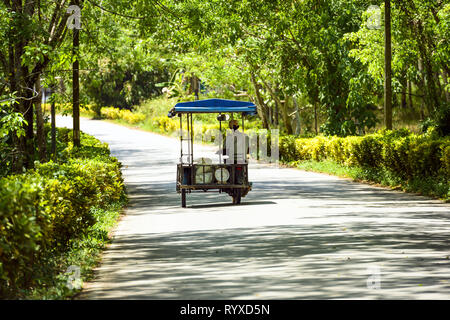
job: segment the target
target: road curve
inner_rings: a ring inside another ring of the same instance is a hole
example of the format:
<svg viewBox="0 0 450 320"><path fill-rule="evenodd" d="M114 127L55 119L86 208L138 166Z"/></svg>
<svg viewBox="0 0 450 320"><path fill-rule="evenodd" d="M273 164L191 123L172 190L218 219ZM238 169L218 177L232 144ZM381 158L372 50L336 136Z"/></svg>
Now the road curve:
<svg viewBox="0 0 450 320"><path fill-rule="evenodd" d="M250 179L253 183L253 190L244 198L241 205L233 206L229 195L214 193L188 194L186 209L180 208L180 197L175 190L176 161L179 155L179 140L102 121L81 119L81 129L109 144L111 151L124 165L123 173L130 199L130 204L115 231L113 242L104 253L101 264L95 271L95 280L85 284L80 299L450 299L450 206L439 201L357 183L327 175L254 164L250 166ZM58 126L71 127L71 117L57 117ZM209 147L199 147L205 153Z"/></svg>

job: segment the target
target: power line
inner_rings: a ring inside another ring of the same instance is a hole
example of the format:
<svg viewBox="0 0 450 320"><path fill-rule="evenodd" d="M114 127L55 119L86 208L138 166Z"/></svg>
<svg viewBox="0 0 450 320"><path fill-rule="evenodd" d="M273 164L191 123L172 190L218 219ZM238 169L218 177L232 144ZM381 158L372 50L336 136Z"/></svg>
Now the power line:
<svg viewBox="0 0 450 320"><path fill-rule="evenodd" d="M166 6L161 3L161 2L156 0L156 5L152 3L152 5L159 14L168 22L172 24L175 24L166 17L165 16L161 11L161 10L166 12L177 19L179 23L183 23L180 21L180 17L171 10ZM132 16L120 13L117 12L106 8L96 3L91 0L87 0L88 2L104 11L114 15L120 16L126 18L138 20L143 20L147 18L148 17L142 16ZM156 15L151 15L151 17L156 17Z"/></svg>
<svg viewBox="0 0 450 320"><path fill-rule="evenodd" d="M88 2L104 11L109 13L112 14L127 18L132 19L142 20L146 18L145 17L141 17L131 16L119 13L106 8L90 0L87 0Z"/></svg>

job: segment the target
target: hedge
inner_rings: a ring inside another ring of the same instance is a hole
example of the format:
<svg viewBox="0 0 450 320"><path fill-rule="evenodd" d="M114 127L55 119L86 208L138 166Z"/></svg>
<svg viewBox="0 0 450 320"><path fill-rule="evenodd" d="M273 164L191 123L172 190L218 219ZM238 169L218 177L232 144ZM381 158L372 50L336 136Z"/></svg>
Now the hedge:
<svg viewBox="0 0 450 320"><path fill-rule="evenodd" d="M121 109L113 107L103 107L100 111L101 116L107 119L115 120L120 119L126 121L126 122L131 124L135 124L144 120L145 120L146 116L144 114L136 112L133 112L127 109Z"/></svg>
<svg viewBox="0 0 450 320"><path fill-rule="evenodd" d="M331 160L343 165L387 169L406 181L410 178L443 176L450 180L450 137L439 137L432 132L420 135L414 134L407 130L391 131L386 130L364 136L336 137L326 137L320 136L313 138L299 138L295 136L280 136L280 159L284 162L292 162L306 160Z"/></svg>
<svg viewBox="0 0 450 320"><path fill-rule="evenodd" d="M95 138L82 134L82 146L78 149L74 149L71 143L67 143L65 148L60 147L58 160L36 165L34 169L20 175L12 175L0 179L0 297L5 297L8 291L33 286L36 280L33 276L33 267L48 252L63 250L69 245L71 239L79 237L96 222L92 212L94 208L103 207L123 196L124 187L120 169L121 165L115 158L110 156L108 146ZM58 129L60 145L70 139L71 132L66 129Z"/></svg>

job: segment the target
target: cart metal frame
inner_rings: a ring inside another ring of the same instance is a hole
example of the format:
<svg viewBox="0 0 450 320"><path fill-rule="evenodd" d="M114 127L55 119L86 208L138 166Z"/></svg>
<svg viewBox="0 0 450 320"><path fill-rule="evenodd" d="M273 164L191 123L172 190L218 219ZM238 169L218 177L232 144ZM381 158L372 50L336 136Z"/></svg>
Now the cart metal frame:
<svg viewBox="0 0 450 320"><path fill-rule="evenodd" d="M218 190L219 193L226 193L232 197L233 204L237 204L241 203L241 198L246 196L252 188L252 183L248 181L248 163L246 155L244 163L225 163L219 154L219 164L204 164L194 163L194 143L193 114L198 113L219 113L219 120L220 130L222 133L222 114L230 114L233 120L235 113L241 114L242 124L242 132L244 132L245 116L256 114L256 107L253 103L240 101L220 99L208 99L189 102L178 103L175 107L170 110L168 116L172 118L177 115L180 121L180 130L183 130L183 114L186 114L186 135L180 133L180 160L177 166L176 191L181 194L181 206L186 208L186 195L192 192L201 191L206 192L210 190ZM220 180L216 178L214 173L220 168L228 170L230 176L225 182L223 176L223 170L220 170L221 176ZM203 179L196 180L196 172L203 167ZM212 178L210 183L201 183L205 181L205 174L212 174ZM183 150L183 141L187 141L187 154ZM187 162L183 161L184 157L187 157Z"/></svg>

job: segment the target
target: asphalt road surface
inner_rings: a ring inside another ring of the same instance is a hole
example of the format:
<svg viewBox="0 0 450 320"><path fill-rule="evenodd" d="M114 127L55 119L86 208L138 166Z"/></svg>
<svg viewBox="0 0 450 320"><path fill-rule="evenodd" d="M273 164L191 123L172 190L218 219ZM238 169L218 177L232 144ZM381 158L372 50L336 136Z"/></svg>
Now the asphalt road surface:
<svg viewBox="0 0 450 320"><path fill-rule="evenodd" d="M115 231L113 242L104 253L101 264L95 271L95 280L85 283L81 299L450 299L450 206L439 201L353 182L327 175L257 164L250 164L250 179L253 183L253 189L242 201L241 205L232 205L230 196L213 192L187 194L187 208L181 208L180 195L175 192L176 165L179 155L179 140L101 121L82 119L80 129L108 143L112 152L124 165L123 173L130 199L130 204ZM58 126L71 127L71 117L57 117ZM194 151L201 150L206 154L212 148L200 146Z"/></svg>

